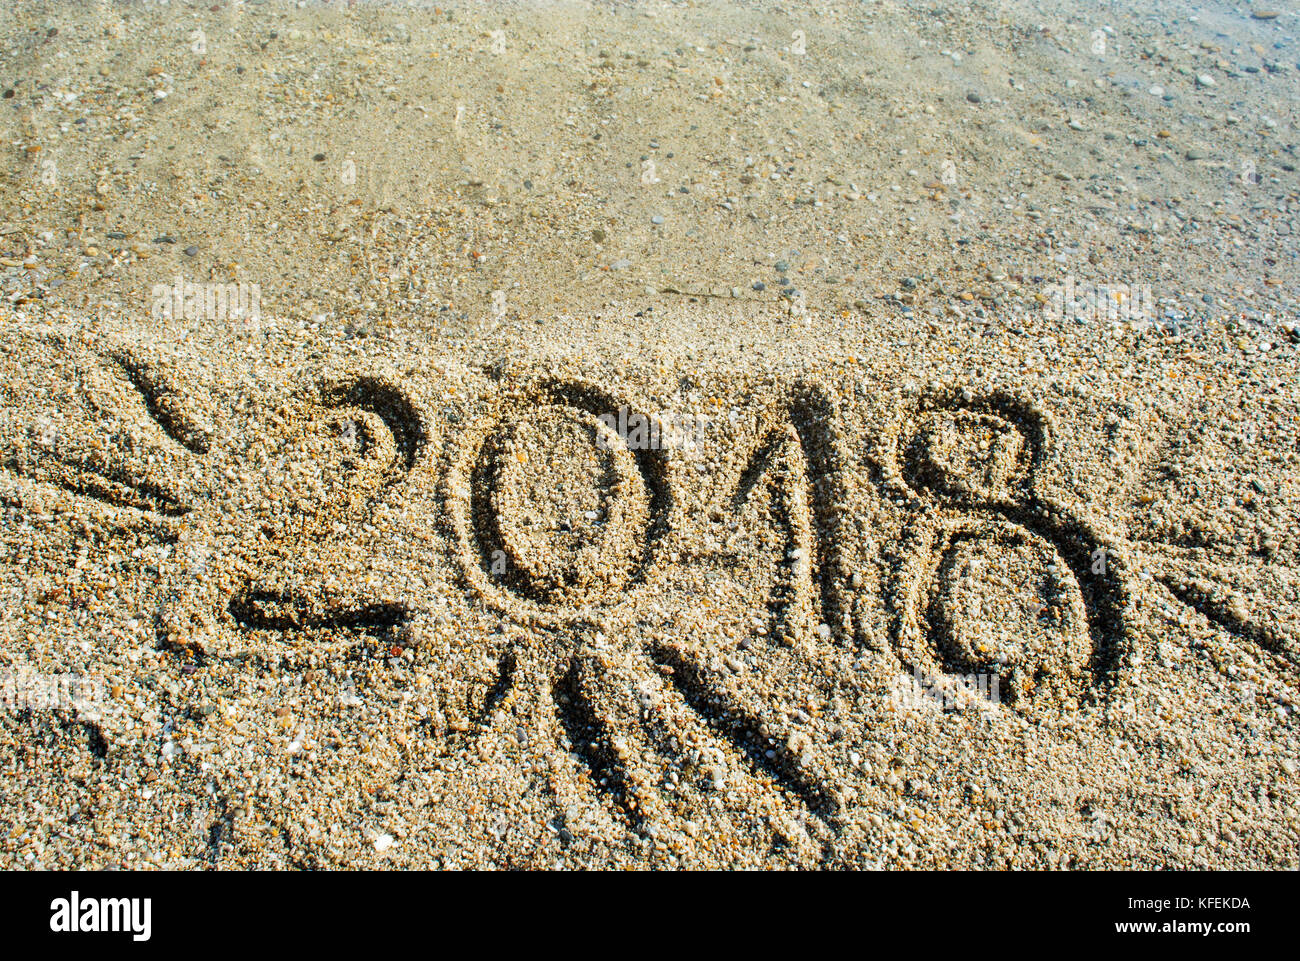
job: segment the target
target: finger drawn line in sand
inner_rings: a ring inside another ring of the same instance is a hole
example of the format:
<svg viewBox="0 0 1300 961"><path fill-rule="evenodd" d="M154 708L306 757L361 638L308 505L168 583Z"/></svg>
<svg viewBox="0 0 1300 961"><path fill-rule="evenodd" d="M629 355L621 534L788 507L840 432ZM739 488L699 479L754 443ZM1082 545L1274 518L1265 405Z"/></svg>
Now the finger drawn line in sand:
<svg viewBox="0 0 1300 961"><path fill-rule="evenodd" d="M597 790L608 796L616 811L638 832L643 832L647 826L644 813L645 803L639 800L630 782L627 770L619 758L613 744L613 733L584 691L580 681L581 667L575 658L552 690L553 701L568 743L568 750L585 765L591 781Z"/></svg>
<svg viewBox="0 0 1300 961"><path fill-rule="evenodd" d="M543 630L535 643L494 656L495 677L481 679L479 729L499 723L501 711L517 710L516 695L531 688L523 675L547 672L545 711L557 719L556 738L609 808L636 833L649 836L681 799L642 769L681 754L685 725L739 769L823 819L837 810L830 791L808 772L762 719L762 705L734 699L684 653L667 647L588 646L608 617L633 617L647 599L643 589L682 565L663 561L679 476L671 466L671 453L654 447L632 448L598 416L627 404L588 383L543 381L522 395L511 397L470 431L445 486L462 569L473 592L512 619L530 620ZM809 477L835 460L824 434L833 416L823 395L809 388L794 392L767 423L726 501L737 514L762 486L784 543L769 561L778 574L773 596L764 599L786 632L811 632L810 617L825 618L839 597L819 558L836 559L833 523L814 525L812 504L828 513L835 486ZM649 694L668 675L673 711Z"/></svg>
<svg viewBox="0 0 1300 961"><path fill-rule="evenodd" d="M674 672L676 663L686 675L691 666L672 651L638 650L606 654L588 649L574 654L555 671L549 690L549 707L558 722L554 743L574 761L578 782L604 801L609 812L642 837L654 837L682 821L706 817L715 809L726 784L752 778L762 788L725 795L729 807L740 805L742 816L759 817L757 809L772 811L772 800L788 810L802 806L828 825L836 808L832 799L789 764L759 721L738 710L703 681L692 678L664 685L661 678ZM555 782L560 797L573 797L571 788Z"/></svg>
<svg viewBox="0 0 1300 961"><path fill-rule="evenodd" d="M835 632L850 629L842 559L844 545L839 505L844 502L843 467L835 408L822 387L801 382L790 393L789 398L761 419L767 421L726 502L732 517L739 517L758 496L761 488L770 484L773 520L784 533L785 545L780 554L787 575L775 595L767 600L778 630L797 635L821 622ZM757 547L731 538L721 550L694 551L687 545L683 553L686 559L721 561L733 569L751 562Z"/></svg>
<svg viewBox="0 0 1300 961"><path fill-rule="evenodd" d="M817 655L822 643L850 625L841 566L842 538L838 506L844 499L837 413L827 393L817 384L798 382L757 418L755 443L729 493L724 493L710 513L736 520L755 510L745 523L759 524L777 533L777 544L736 546L701 553L686 551L686 562L722 563L736 581L756 590L747 601L770 615L770 633L751 640L750 652L762 658L760 672L768 683L805 672L819 674ZM792 749L791 743L812 745L796 731L780 733L769 723L777 708L760 688L751 688L727 670L712 670L708 641L701 644L653 643L647 654L668 676L683 700L753 775L797 799L809 812L826 821L839 809L832 785L805 763L802 750ZM770 583L762 572L765 568L776 574Z"/></svg>
<svg viewBox="0 0 1300 961"><path fill-rule="evenodd" d="M1300 574L1285 565L1262 563L1250 566L1218 559L1205 547L1180 547L1162 541L1136 540L1131 547L1144 568L1176 599L1245 644L1283 662L1292 673L1300 669L1300 634L1289 612L1300 598Z"/></svg>
<svg viewBox="0 0 1300 961"><path fill-rule="evenodd" d="M723 736L756 773L765 775L801 800L811 812L826 818L837 810L837 804L824 785L810 779L800 767L797 757L783 746L774 750L763 722L729 701L717 692L692 662L667 645L657 645L651 649L650 656L658 665L671 669L670 680L690 707L715 731Z"/></svg>
<svg viewBox="0 0 1300 961"><path fill-rule="evenodd" d="M816 593L815 608L822 622L836 632L849 628L842 564L844 533L838 506L846 502L843 484L845 462L838 439L839 416L828 392L819 385L799 382L794 388L788 410L798 441L802 459L804 495L792 508L801 515L796 518L792 513L788 519L791 526L807 527L811 533L809 564L810 580Z"/></svg>
<svg viewBox="0 0 1300 961"><path fill-rule="evenodd" d="M244 630L266 630L284 632L329 631L352 631L381 634L390 630L407 619L409 613L403 606L390 603L363 603L320 610L307 599L294 594L260 590L239 594L230 601L230 614Z"/></svg>
<svg viewBox="0 0 1300 961"><path fill-rule="evenodd" d="M374 500L402 481L414 468L429 442L429 425L403 388L378 376L363 376L319 383L308 389L288 415L289 431L285 438L288 470L283 499L305 526L297 535L311 539L325 536L339 524L361 523L374 505Z"/></svg>
<svg viewBox="0 0 1300 961"><path fill-rule="evenodd" d="M765 602L776 633L790 637L806 627L807 616L820 609L820 579L817 575L818 566L805 499L808 485L805 459L801 455L797 436L792 425L774 428L761 440L743 471L730 500L732 516L739 516L748 505L756 503L762 487L771 481L772 511L784 536L779 554L781 571L785 574ZM744 545L740 554L731 558L733 567L741 569L753 562L754 545Z"/></svg>
<svg viewBox="0 0 1300 961"><path fill-rule="evenodd" d="M1136 536L1127 545L1136 563L1181 604L1193 610L1240 642L1246 651L1256 650L1283 663L1283 669L1293 674L1300 668L1300 629L1292 613L1300 603L1300 572L1288 565L1259 558L1244 562L1219 550L1208 528L1186 523L1160 536ZM1185 428L1166 433L1139 475L1138 489L1148 491L1170 477L1170 462L1184 454L1183 446L1196 443Z"/></svg>
<svg viewBox="0 0 1300 961"><path fill-rule="evenodd" d="M579 630L602 608L643 577L666 527L669 497L661 450L633 450L598 417L620 408L617 400L591 384L547 381L483 421L467 447L468 494L449 497L463 571L478 594L504 612L528 611L534 621ZM562 664L548 691L568 751L585 770L594 788L609 799L614 812L638 832L645 832L648 801L613 748L613 729L588 692L594 667L587 664L574 638L565 642L576 650ZM485 727L519 681L518 653L509 649L497 659L497 672L478 714Z"/></svg>
<svg viewBox="0 0 1300 961"><path fill-rule="evenodd" d="M896 651L909 669L936 674L990 673L998 676L1003 700L1016 707L1059 702L1097 690L1112 681L1126 650L1124 564L1115 554L1098 567L1092 553L1108 541L1083 520L1035 492L1034 472L1051 450L1053 441L1047 413L1026 400L1000 393L977 397L963 391L927 397L901 426L895 451L893 482L918 504L906 535L909 556L896 572L892 602ZM1041 600L1028 605L1020 595L1025 584L1036 590Z"/></svg>
<svg viewBox="0 0 1300 961"><path fill-rule="evenodd" d="M544 383L532 397L495 415L479 428L481 438L472 454L467 496L450 498L465 571L472 585L488 599L507 609L525 605L535 617L548 622L563 621L606 603L620 591L642 579L663 534L670 502L662 450L633 450L597 417L619 407L614 399L590 384Z"/></svg>
<svg viewBox="0 0 1300 961"><path fill-rule="evenodd" d="M20 454L6 456L3 467L14 473L40 483L47 483L114 508L124 508L175 519L191 512L192 504L161 476L143 473L126 462L114 463L102 457L60 451L56 443L29 445ZM123 350L96 355L97 364L88 371L87 396L91 404L114 418L121 413L108 400L119 396L107 377L112 369L121 374L139 397L150 419L170 438L196 454L206 452L214 429L194 405L174 386L164 370Z"/></svg>
<svg viewBox="0 0 1300 961"><path fill-rule="evenodd" d="M25 708L12 715L21 723L32 725L33 731L44 735L45 746L49 748L62 747L66 750L66 745L56 745L60 734L75 741L85 737L85 750L96 759L105 759L113 748L104 724L98 720L78 716L75 712L60 710L49 712Z"/></svg>
<svg viewBox="0 0 1300 961"><path fill-rule="evenodd" d="M390 430L379 415L353 407L329 407L300 418L299 434L293 438L290 472L286 486L287 500L299 511L319 517L326 525L360 512L368 505L368 499L393 478L398 469L396 444ZM305 478L307 483L299 485L300 478Z"/></svg>
<svg viewBox="0 0 1300 961"><path fill-rule="evenodd" d="M156 480L139 476L122 468L114 469L82 459L66 458L54 451L46 450L36 459L9 457L4 464L5 468L30 480L52 484L71 493L91 498L112 507L128 508L169 518L181 517L191 512L191 506Z"/></svg>
<svg viewBox="0 0 1300 961"><path fill-rule="evenodd" d="M142 399L150 416L164 431L167 435L194 453L201 454L208 452L215 428L196 408L174 384L171 377L153 365L132 356L129 352L121 351L112 355L112 359L119 366Z"/></svg>
<svg viewBox="0 0 1300 961"><path fill-rule="evenodd" d="M403 389L377 376L363 376L322 383L312 389L312 399L295 411L290 442L314 467L326 455L336 455L331 466L336 469L323 490L310 484L302 496L289 495L286 500L298 513L304 525L298 532L304 548L334 529L338 523L363 521L378 494L401 481L417 463L429 440L426 421ZM311 596L251 588L231 598L226 611L242 631L272 631L289 634L356 633L383 635L410 619L406 606L387 602L359 602L319 609Z"/></svg>
<svg viewBox="0 0 1300 961"><path fill-rule="evenodd" d="M766 496L769 504L770 519L782 538L772 560L779 578L768 596L755 598L769 613L773 631L778 636L793 639L808 629L810 619L821 616L822 598L819 557L824 556L817 549L807 502L810 486L806 461L794 426L788 422L767 429L746 464L728 500L731 518L739 518L748 511L761 510ZM744 540L730 542L724 550L704 555L705 560L723 560L734 576L744 577L746 571L764 559L762 546Z"/></svg>
<svg viewBox="0 0 1300 961"><path fill-rule="evenodd" d="M271 418L280 428L269 436L264 456L278 467L268 483L275 488L274 497L263 502L267 512L256 515L256 536L275 544L273 558L311 551L321 541L366 522L378 499L391 493L417 467L430 442L429 422L407 391L384 375L347 373L312 381ZM381 634L409 620L405 606L386 603L361 603L320 611L310 590L301 595L251 588L224 597L212 586L218 579L191 577L188 568L177 588L162 605L159 630L165 646L214 654L237 632L270 631L308 636L343 632ZM242 529L234 540L238 550L250 533Z"/></svg>
<svg viewBox="0 0 1300 961"><path fill-rule="evenodd" d="M514 684L518 665L518 655L514 649L508 649L497 659L496 676L486 694L478 718L480 725L485 723L505 700Z"/></svg>
<svg viewBox="0 0 1300 961"><path fill-rule="evenodd" d="M1198 581L1182 582L1171 576L1156 578L1179 600L1228 632L1246 638L1273 654L1288 661L1293 668L1300 667L1296 639L1283 631L1273 629L1251 617L1242 610L1238 595L1225 596L1213 585Z"/></svg>
<svg viewBox="0 0 1300 961"><path fill-rule="evenodd" d="M390 432L395 450L397 464L404 472L414 469L418 457L430 440L428 425L416 405L401 387L379 376L363 376L338 384L328 385L322 388L323 399L327 407L344 409L352 408L378 416Z"/></svg>

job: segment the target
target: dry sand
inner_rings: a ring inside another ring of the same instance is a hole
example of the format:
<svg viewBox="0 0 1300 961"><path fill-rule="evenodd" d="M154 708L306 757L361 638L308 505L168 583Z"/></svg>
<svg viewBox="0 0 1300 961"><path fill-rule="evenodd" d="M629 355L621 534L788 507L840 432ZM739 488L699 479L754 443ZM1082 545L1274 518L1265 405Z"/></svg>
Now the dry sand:
<svg viewBox="0 0 1300 961"><path fill-rule="evenodd" d="M1300 562L1296 341L1296 16L1160 2L1158 14L1031 12L1019 5L799 4L290 5L21 4L0 30L1 499L5 521L0 549L0 865L20 867L1297 867ZM93 683L86 704L33 704L40 678ZM1079 310L1054 310L1068 282Z"/></svg>

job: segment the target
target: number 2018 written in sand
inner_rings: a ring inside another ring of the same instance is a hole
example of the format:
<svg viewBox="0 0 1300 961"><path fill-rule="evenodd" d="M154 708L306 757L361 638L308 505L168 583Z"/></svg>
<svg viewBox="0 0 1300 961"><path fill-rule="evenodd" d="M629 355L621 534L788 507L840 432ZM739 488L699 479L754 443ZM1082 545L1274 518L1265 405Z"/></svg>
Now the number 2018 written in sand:
<svg viewBox="0 0 1300 961"><path fill-rule="evenodd" d="M964 389L928 393L897 412L867 463L851 469L833 394L812 378L773 388L736 426L725 419L689 418L691 451L679 444L682 418L639 412L626 397L582 380L524 377L488 394L450 430L398 380L370 374L338 374L307 387L283 414L282 458L306 467L304 483L285 485L274 499L296 522L287 528L303 549L332 531L366 525L372 504L403 499L403 485L415 472L437 472L456 564L473 594L503 615L550 629L575 629L658 604L685 556L735 571L737 550L765 562L774 573L755 581L749 605L773 612L770 637L787 641L880 647L883 641L907 671L926 676L996 679L997 700L1017 710L1049 708L1104 692L1131 656L1125 621L1131 603L1129 565L1140 554L1161 581L1187 605L1288 661L1294 658L1295 642L1285 631L1244 611L1237 596L1166 564L1157 545L1125 543L1073 506L1043 493L1039 468L1057 454L1051 416L1029 399L994 390L980 395ZM204 499L180 494L168 479L68 455L65 450L9 461L32 479L185 527ZM254 591L197 602L218 607L228 626L363 624L378 610L379 621L391 625L419 604L350 604L350 611L305 613L314 600ZM146 365L119 360L132 386L142 395L150 416L193 455L208 456L210 428L188 411L181 392ZM697 485L690 468L702 444L728 448L700 513L722 517L739 535L712 549L709 523L691 514ZM169 639L179 645L205 647L210 634L181 622L167 625ZM894 546L862 548L859 532L882 519ZM891 508L880 516L862 517L852 508L874 502ZM859 567L875 565L883 572L866 584Z"/></svg>

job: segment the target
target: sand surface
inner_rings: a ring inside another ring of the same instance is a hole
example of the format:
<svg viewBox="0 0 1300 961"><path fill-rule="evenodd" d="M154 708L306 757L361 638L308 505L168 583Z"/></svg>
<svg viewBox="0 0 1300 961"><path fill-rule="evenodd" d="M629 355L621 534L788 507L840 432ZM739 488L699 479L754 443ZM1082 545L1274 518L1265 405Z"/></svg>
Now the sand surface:
<svg viewBox="0 0 1300 961"><path fill-rule="evenodd" d="M1300 507L1297 344L1297 18L1290 10L1159 2L1155 13L1019 4L622 4L19 3L0 29L0 601L0 867L1296 867L1300 862Z"/></svg>

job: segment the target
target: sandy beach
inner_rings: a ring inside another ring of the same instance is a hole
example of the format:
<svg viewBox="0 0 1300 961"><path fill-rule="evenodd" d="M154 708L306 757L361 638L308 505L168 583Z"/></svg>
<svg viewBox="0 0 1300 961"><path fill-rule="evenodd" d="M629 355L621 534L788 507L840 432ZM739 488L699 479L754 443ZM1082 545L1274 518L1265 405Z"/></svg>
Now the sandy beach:
<svg viewBox="0 0 1300 961"><path fill-rule="evenodd" d="M0 868L410 868L1293 869L1300 866L1300 525L1297 14L1291 8L1159 1L1149 13L1098 5L855 3L101 3L15 3L0 28Z"/></svg>

